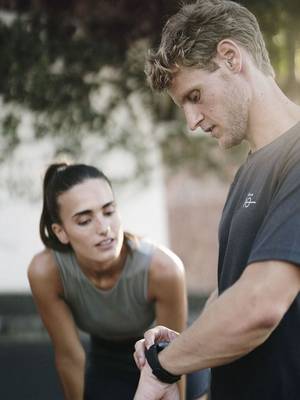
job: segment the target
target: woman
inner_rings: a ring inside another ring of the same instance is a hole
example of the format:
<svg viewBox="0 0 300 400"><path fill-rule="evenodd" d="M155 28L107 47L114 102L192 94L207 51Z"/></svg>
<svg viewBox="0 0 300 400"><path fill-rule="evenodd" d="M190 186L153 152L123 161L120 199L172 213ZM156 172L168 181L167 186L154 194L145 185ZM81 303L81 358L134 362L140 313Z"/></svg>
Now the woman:
<svg viewBox="0 0 300 400"><path fill-rule="evenodd" d="M140 374L133 360L134 343L153 322L181 331L186 324L186 298L184 268L179 259L168 250L123 231L110 181L103 173L94 167L81 164L69 165L63 163L50 165L45 174L43 188L43 207L40 223L40 236L47 249L34 256L28 270L28 275L33 295L42 319L53 343L56 367L63 387L66 400L133 399ZM90 334L91 342L87 359L78 334L78 328ZM206 375L204 375L204 385L197 389L200 396L207 388Z"/></svg>

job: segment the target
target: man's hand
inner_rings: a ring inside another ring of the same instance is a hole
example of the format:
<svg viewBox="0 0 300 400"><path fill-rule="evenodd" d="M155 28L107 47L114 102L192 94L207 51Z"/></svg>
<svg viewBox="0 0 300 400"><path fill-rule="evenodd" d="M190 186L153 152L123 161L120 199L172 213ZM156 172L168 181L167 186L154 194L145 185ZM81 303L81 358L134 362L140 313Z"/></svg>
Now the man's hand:
<svg viewBox="0 0 300 400"><path fill-rule="evenodd" d="M142 368L138 387L135 395L134 400L180 400L179 392L177 384L170 384L164 383L158 380L152 373L152 371L147 362L146 362L143 368Z"/></svg>
<svg viewBox="0 0 300 400"><path fill-rule="evenodd" d="M177 332L159 325L149 330L144 333L144 338L136 342L135 347L134 358L137 366L141 370L144 366L146 361L145 356L145 349L149 349L150 346L157 342L161 341L165 341L170 342L176 338L180 334Z"/></svg>

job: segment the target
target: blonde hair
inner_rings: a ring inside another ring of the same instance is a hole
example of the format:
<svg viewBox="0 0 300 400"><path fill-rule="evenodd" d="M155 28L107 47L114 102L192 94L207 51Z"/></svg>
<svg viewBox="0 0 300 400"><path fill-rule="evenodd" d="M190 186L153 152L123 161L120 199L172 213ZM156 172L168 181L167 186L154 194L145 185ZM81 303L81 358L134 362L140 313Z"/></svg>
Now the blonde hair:
<svg viewBox="0 0 300 400"><path fill-rule="evenodd" d="M231 39L242 46L252 57L256 65L265 75L274 77L274 73L260 28L255 17L248 9L237 3L227 0L199 0L195 3L184 5L179 11L168 20L164 27L160 44L158 50L150 50L146 63L145 70L149 84L155 90L161 91L169 88L175 71L181 66L188 67L197 67L212 71L218 68L213 59L216 53L218 43L224 39Z"/></svg>

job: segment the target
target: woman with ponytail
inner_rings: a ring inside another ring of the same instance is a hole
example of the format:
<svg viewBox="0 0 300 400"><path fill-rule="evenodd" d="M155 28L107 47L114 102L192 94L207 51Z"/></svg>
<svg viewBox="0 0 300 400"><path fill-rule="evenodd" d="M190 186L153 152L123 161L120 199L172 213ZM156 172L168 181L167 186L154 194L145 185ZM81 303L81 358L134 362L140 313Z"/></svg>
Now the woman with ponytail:
<svg viewBox="0 0 300 400"><path fill-rule="evenodd" d="M56 366L66 400L132 400L139 380L139 372L133 358L134 344L153 323L164 325L179 332L185 328L187 313L184 267L178 257L170 251L149 241L124 232L110 181L103 173L93 166L81 164L68 165L61 163L50 165L45 174L43 186L43 207L40 222L40 235L46 249L34 256L28 270L28 276L33 296L44 324L50 336L54 349ZM190 394L187 399L199 399L208 389L208 371L203 371L189 387ZM86 354L81 342L78 329L90 334L90 349ZM181 382L181 399L185 397ZM193 380L188 376L188 382Z"/></svg>

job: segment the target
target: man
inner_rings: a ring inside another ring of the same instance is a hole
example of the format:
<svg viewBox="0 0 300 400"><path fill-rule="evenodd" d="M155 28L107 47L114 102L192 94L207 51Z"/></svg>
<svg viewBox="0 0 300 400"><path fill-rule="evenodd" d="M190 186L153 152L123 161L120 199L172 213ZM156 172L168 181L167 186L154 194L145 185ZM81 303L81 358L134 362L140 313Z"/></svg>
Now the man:
<svg viewBox="0 0 300 400"><path fill-rule="evenodd" d="M246 140L250 147L250 153L236 175L225 204L219 230L218 295L210 301L194 324L180 335L159 326L145 333L145 341L136 342L135 360L141 368L140 382L135 400L176 399L177 393L173 382L176 376L200 369L212 367L211 400L297 400L300 396L300 273L300 108L286 97L276 84L266 48L256 19L246 8L227 0L201 0L194 4L185 6L168 21L163 31L159 49L149 55L146 72L152 87L157 90L167 90L172 99L183 110L190 130L201 128L218 141L221 147L228 148ZM172 341L162 352L150 345L161 340ZM144 349L151 347L150 355L145 363Z"/></svg>

